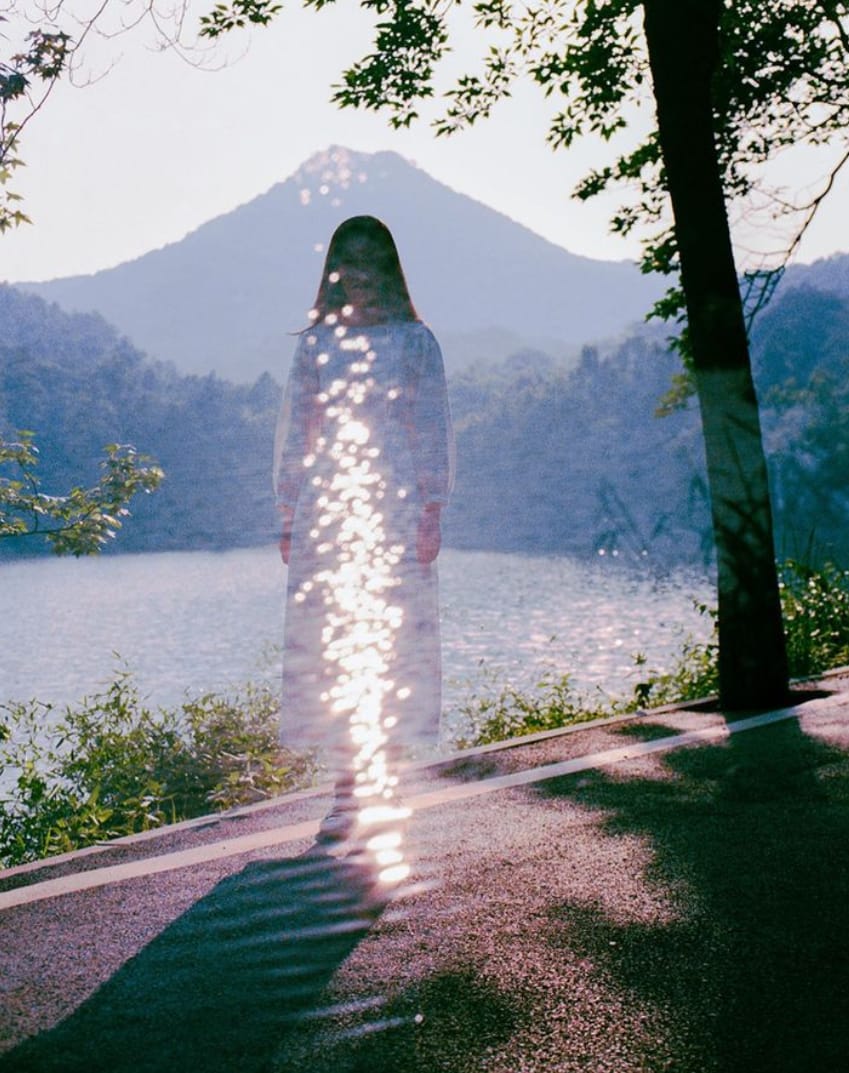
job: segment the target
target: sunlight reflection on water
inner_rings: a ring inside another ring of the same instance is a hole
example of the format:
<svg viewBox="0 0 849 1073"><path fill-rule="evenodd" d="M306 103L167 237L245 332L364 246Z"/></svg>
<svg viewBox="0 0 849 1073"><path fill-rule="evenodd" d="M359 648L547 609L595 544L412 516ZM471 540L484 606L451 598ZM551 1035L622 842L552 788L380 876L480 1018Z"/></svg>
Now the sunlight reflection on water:
<svg viewBox="0 0 849 1073"><path fill-rule="evenodd" d="M286 577L274 546L221 552L178 552L116 556L87 560L33 560L0 564L0 697L12 699L33 697L62 704L92 693L111 679L120 656L134 673L142 691L153 706L177 703L185 694L228 689L250 678L278 687ZM570 673L579 689L627 690L635 677L633 653L645 652L651 668L667 667L688 631L703 637L708 625L692 606L693 598L711 602L711 584L698 574L676 573L659 578L612 563L586 563L574 559L445 549L439 557L445 706L450 711L493 674L520 686L534 682L544 668Z"/></svg>

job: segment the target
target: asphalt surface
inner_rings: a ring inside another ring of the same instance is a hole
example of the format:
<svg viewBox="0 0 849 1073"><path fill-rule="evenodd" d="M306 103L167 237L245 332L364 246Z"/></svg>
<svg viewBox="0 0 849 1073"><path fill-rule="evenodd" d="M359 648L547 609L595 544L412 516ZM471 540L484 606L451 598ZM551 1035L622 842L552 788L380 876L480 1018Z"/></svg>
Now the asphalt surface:
<svg viewBox="0 0 849 1073"><path fill-rule="evenodd" d="M380 873L398 862L357 840L330 851L315 844L317 822L329 806L326 793L310 793L0 874L0 1072L220 1073L542 1073L658 1071L849 1072L849 698L845 680L833 679L831 693L776 713L728 718L710 710L657 712L478 751L439 765L403 772L403 798L412 811L401 847L409 876Z"/></svg>

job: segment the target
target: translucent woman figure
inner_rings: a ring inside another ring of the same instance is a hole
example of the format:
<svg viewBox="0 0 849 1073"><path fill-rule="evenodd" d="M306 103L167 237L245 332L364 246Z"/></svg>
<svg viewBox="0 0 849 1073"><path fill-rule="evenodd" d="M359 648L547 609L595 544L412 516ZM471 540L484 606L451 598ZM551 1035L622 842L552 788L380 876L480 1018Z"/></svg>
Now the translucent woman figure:
<svg viewBox="0 0 849 1073"><path fill-rule="evenodd" d="M344 837L364 803L392 799L395 778L390 771L401 750L438 741L441 689L436 560L441 540L440 515L451 490L453 443L442 358L437 342L414 310L392 235L378 219L360 215L342 223L331 238L309 327L299 337L276 434L274 481L282 521L281 556L289 566L284 634L282 744L294 748L319 747L336 780L337 802L322 828L323 837Z"/></svg>

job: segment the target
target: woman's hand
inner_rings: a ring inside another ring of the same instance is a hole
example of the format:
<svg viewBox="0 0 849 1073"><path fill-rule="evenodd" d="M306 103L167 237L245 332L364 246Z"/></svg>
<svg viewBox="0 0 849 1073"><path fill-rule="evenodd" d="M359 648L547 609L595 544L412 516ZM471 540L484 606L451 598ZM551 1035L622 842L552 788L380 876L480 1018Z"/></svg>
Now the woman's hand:
<svg viewBox="0 0 849 1073"><path fill-rule="evenodd" d="M440 518L441 505L432 503L426 505L420 517L417 536L417 561L422 564L429 564L435 560L440 549L441 541Z"/></svg>
<svg viewBox="0 0 849 1073"><path fill-rule="evenodd" d="M282 525L282 529L279 544L280 553L283 563L288 565L290 559L292 535L292 528L294 520L294 510L289 507L281 507L280 510Z"/></svg>

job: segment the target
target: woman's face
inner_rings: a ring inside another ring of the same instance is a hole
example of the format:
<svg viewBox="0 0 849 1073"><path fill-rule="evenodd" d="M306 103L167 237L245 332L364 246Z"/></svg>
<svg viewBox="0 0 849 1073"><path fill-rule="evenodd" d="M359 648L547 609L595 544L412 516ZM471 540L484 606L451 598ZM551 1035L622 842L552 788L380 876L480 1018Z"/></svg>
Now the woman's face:
<svg viewBox="0 0 849 1073"><path fill-rule="evenodd" d="M383 250L367 239L354 239L347 243L336 270L347 301L356 310L367 310L379 307L381 296Z"/></svg>

